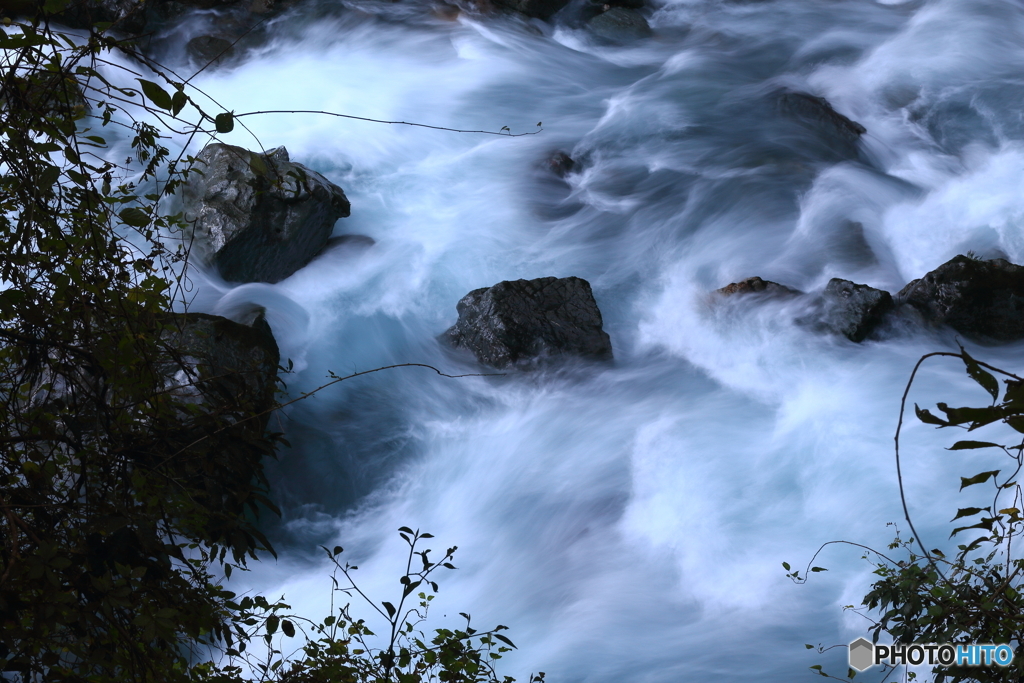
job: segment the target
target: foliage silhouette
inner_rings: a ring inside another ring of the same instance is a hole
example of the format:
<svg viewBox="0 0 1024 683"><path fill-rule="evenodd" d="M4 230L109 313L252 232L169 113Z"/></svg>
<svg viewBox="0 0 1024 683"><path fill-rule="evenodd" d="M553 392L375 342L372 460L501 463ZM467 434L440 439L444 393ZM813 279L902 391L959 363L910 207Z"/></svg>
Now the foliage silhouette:
<svg viewBox="0 0 1024 683"><path fill-rule="evenodd" d="M833 543L844 543L865 549L864 558L871 562L878 577L860 605L844 607L859 613L876 612L869 630L875 643L884 632L896 643L1010 644L1015 654L1010 666L935 666L932 671L935 682L1007 683L1024 679L1024 563L1017 546L1024 527L1022 490L1017 478L1024 464L1024 439L1008 444L970 439L956 441L948 451L1000 450L1009 460L1009 470L988 470L960 478L960 489L983 485L992 486L992 501L988 506L959 508L950 521L956 523L949 538L968 536L951 558L939 549L928 549L915 529L906 502L899 446L908 393L923 362L938 355L961 359L969 377L985 391L991 400L987 406L954 408L945 403L936 403L941 416L914 404L915 415L921 422L941 428L958 428L970 432L985 427L1004 425L1017 434L1024 433L1024 378L981 361L975 360L961 345L959 353L941 352L926 354L916 364L904 392L895 440L897 472L902 504L911 535L905 538L898 532L888 551L900 551L899 560L860 544L838 541L825 543L802 574L783 563L789 577L799 583L807 581L807 572L824 571L819 567L809 567L823 548ZM839 680L853 679L857 672L850 668L845 679L830 675L819 664L810 668L820 675ZM903 670L907 679L915 679L916 672ZM996 376L1003 376L1002 387Z"/></svg>
<svg viewBox="0 0 1024 683"><path fill-rule="evenodd" d="M0 290L0 542L0 678L21 681L235 681L284 675L279 659L260 670L241 657L254 637L294 633L294 621L279 619L286 605L255 595L239 599L221 583L271 547L257 526L261 510L275 512L262 465L283 440L267 429L273 389L231 401L253 377L217 374L211 366L185 358L176 342L191 320L168 312L186 298L188 249L182 217L164 214L161 202L187 180L193 158L171 154L164 141L172 134L190 140L233 128L235 117L228 111L205 112L194 87L97 23L82 34L50 23L73 4L68 0L0 6ZM493 645L506 640L498 632L453 631L414 651L395 647L412 637L408 611L395 622L386 654L364 650L369 680L487 680ZM343 609L346 632L328 623L289 672L294 681L327 676L317 667L339 665L338 647L370 634ZM423 572L405 572L406 588L436 569L422 551ZM410 549L426 535L409 532Z"/></svg>

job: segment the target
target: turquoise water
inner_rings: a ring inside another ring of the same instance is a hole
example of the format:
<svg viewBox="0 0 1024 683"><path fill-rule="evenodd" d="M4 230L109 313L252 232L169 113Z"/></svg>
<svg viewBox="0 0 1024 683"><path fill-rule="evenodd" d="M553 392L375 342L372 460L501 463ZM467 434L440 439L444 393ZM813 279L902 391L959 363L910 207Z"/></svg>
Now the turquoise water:
<svg viewBox="0 0 1024 683"><path fill-rule="evenodd" d="M915 360L927 351L956 349L953 335L943 331L900 332L858 345L796 325L807 301L713 303L710 291L753 274L810 292L837 276L895 291L966 249L1024 263L1024 69L1024 10L1018 3L989 0L776 2L665 2L648 8L653 37L624 45L598 45L585 30L523 19L462 15L448 22L419 2L320 4L272 20L267 41L235 65L205 71L193 82L233 111L307 109L456 128L539 133L520 137L463 134L310 115L255 115L222 140L251 148L277 146L345 188L353 209L335 233L372 236L374 246L335 248L278 285L232 286L197 273L194 309L232 314L252 304L265 305L275 333L298 371L286 380L294 396L323 384L329 370L342 374L397 363L429 363L452 375L480 369L439 346L435 337L456 321L456 301L472 289L511 279L574 275L591 282L616 354L611 367L566 367L542 374L444 379L425 369L403 368L343 382L283 411L280 423L292 444L272 471L285 516L270 528L282 555L231 581L235 588L282 594L303 614L324 616L330 583L316 544L345 546L367 591L382 601L397 595L403 547L394 530L404 525L432 532L438 549L457 544L456 571L442 577L435 623L458 624L457 612L471 612L476 625L508 624L518 647L503 671L518 678L542 669L557 683L800 680L814 663L842 676L846 650L817 655L803 644L845 644L866 632L868 621L841 608L861 601L873 575L858 549L833 546L814 563L830 568L801 587L784 577L783 560L802 568L822 542L843 538L883 549L901 518L892 447L900 396ZM911 423L906 430L906 481L912 515L931 546L943 545L954 510L976 500L957 492L958 478L992 463L942 451L956 436ZM780 88L811 92L868 129L853 149L793 122L771 105ZM910 396L921 404L985 400L958 366L935 360ZM1021 368L1024 347L970 348L988 361ZM561 180L543 168L558 149L579 160L581 169Z"/></svg>

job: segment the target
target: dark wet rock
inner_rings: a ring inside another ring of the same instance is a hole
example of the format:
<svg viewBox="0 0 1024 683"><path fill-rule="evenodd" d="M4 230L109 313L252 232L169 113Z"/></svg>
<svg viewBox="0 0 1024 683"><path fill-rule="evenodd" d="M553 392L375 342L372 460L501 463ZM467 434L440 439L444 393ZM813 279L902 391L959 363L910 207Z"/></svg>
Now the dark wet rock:
<svg viewBox="0 0 1024 683"><path fill-rule="evenodd" d="M261 314L248 326L219 316L197 313L169 315L163 335L170 356L164 363L167 388L183 397L242 412L262 412L273 406L279 360L279 351L271 329Z"/></svg>
<svg viewBox="0 0 1024 683"><path fill-rule="evenodd" d="M376 241L369 236L357 234L346 234L332 237L328 239L325 249L344 246L348 247L365 248L375 245Z"/></svg>
<svg viewBox="0 0 1024 683"><path fill-rule="evenodd" d="M783 91L776 94L779 109L788 116L811 126L826 134L834 137L839 141L850 145L855 144L866 131L864 126L837 112L826 99L802 92Z"/></svg>
<svg viewBox="0 0 1024 683"><path fill-rule="evenodd" d="M507 9L532 17L543 19L549 18L568 4L568 0L494 0L495 5Z"/></svg>
<svg viewBox="0 0 1024 683"><path fill-rule="evenodd" d="M763 294L769 296L780 296L787 297L801 294L801 291L770 281L766 281L759 277L755 276L726 286L716 290L716 293L727 296L753 294Z"/></svg>
<svg viewBox="0 0 1024 683"><path fill-rule="evenodd" d="M187 44L187 51L190 56L202 65L225 60L233 56L233 48L235 40L230 36L201 35L191 39Z"/></svg>
<svg viewBox="0 0 1024 683"><path fill-rule="evenodd" d="M920 278L911 282L899 292L898 299L916 309L927 322L936 325L948 325L962 334L976 339L1003 342L1014 341L1024 338L1024 267L1009 262L1003 259L981 260L959 255Z"/></svg>
<svg viewBox="0 0 1024 683"><path fill-rule="evenodd" d="M578 164L569 154L564 151L558 151L550 156L546 162L546 167L558 177L564 177L578 168Z"/></svg>
<svg viewBox="0 0 1024 683"><path fill-rule="evenodd" d="M593 35L603 40L615 43L626 43L650 37L653 33L646 19L641 12L627 7L615 6L607 6L607 10L589 20L585 25Z"/></svg>
<svg viewBox="0 0 1024 683"><path fill-rule="evenodd" d="M822 306L821 325L827 330L844 336L854 342L861 342L871 334L895 306L892 296L888 292L834 277L826 287L822 296Z"/></svg>
<svg viewBox="0 0 1024 683"><path fill-rule="evenodd" d="M186 404L205 405L204 411L213 414L249 415L266 411L274 407L279 357L279 350L269 326L261 314L248 326L218 316L196 313L181 314L165 313L160 320L160 346L153 367L157 370L155 392L167 392ZM48 371L39 375L31 400L38 405L52 404L63 413L67 411L67 401L70 393L70 405L77 405L84 411L76 417L88 414L88 406L102 404L109 389L103 376L95 372L89 364L63 369L58 377ZM261 436L267 422L267 417L250 421L254 431ZM80 421L76 419L76 438L82 438L79 429L88 429L89 420ZM193 421L194 415L181 413L183 427ZM203 434L182 437L185 444L201 438Z"/></svg>
<svg viewBox="0 0 1024 683"><path fill-rule="evenodd" d="M474 290L460 300L457 306L459 317L457 323L442 335L441 339L455 347L469 349L481 363L500 368L519 363L560 355L569 355L601 360L612 359L612 349L609 337L604 331L602 317L587 281L576 277L559 278L546 277L533 280L505 281L491 287Z"/></svg>
<svg viewBox="0 0 1024 683"><path fill-rule="evenodd" d="M184 191L185 220L193 221L193 250L203 259L215 265L226 280L237 282L279 282L307 264L326 244L338 218L350 215L350 205L342 190L321 175L290 161L286 150L282 146L261 155L239 147L215 143L207 146L200 154Z"/></svg>
<svg viewBox="0 0 1024 683"><path fill-rule="evenodd" d="M108 23L115 30L125 34L136 35L142 33L145 27L145 7L142 0L85 0L78 2L72 2L67 9L58 16L58 21L72 28L87 29L99 23Z"/></svg>

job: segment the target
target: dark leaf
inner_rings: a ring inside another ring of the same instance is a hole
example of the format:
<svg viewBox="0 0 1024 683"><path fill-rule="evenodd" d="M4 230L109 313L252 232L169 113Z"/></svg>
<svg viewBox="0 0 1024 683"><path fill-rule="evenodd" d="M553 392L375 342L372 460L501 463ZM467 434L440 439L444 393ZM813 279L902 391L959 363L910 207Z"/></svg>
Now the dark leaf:
<svg viewBox="0 0 1024 683"><path fill-rule="evenodd" d="M234 126L233 117L233 113L226 112L217 115L215 118L215 126L218 133L226 134L232 131Z"/></svg>
<svg viewBox="0 0 1024 683"><path fill-rule="evenodd" d="M968 478L961 477L961 485L960 490L968 486L969 486L985 482L990 478L999 474L999 470L984 472Z"/></svg>
<svg viewBox="0 0 1024 683"><path fill-rule="evenodd" d="M927 424L932 424L942 426L949 426L950 423L939 418L930 413L927 409L921 409L915 403L915 412L918 418L923 422Z"/></svg>
<svg viewBox="0 0 1024 683"><path fill-rule="evenodd" d="M148 226L150 222L150 218L148 214L140 209L135 207L130 207L122 210L118 215L124 223L133 227L144 227Z"/></svg>
<svg viewBox="0 0 1024 683"><path fill-rule="evenodd" d="M961 450L985 448L989 448L993 447L998 448L1002 448L999 444L988 442L965 440L956 442L954 445L946 450Z"/></svg>
<svg viewBox="0 0 1024 683"><path fill-rule="evenodd" d="M999 383L992 374L982 369L978 363L967 352L961 345L961 355L965 363L968 375L987 391L992 397L994 402L998 400L999 392Z"/></svg>
<svg viewBox="0 0 1024 683"><path fill-rule="evenodd" d="M963 517L975 515L980 513L980 512L989 510L989 508L983 508L972 507L968 508L959 509L955 517L949 521L954 521Z"/></svg>
<svg viewBox="0 0 1024 683"><path fill-rule="evenodd" d="M172 95L172 102L171 111L173 116L177 116L187 103L188 99L184 92L179 90Z"/></svg>
<svg viewBox="0 0 1024 683"><path fill-rule="evenodd" d="M143 79L136 79L140 83L144 95L158 107L167 110L172 110L172 98L163 88L154 82Z"/></svg>

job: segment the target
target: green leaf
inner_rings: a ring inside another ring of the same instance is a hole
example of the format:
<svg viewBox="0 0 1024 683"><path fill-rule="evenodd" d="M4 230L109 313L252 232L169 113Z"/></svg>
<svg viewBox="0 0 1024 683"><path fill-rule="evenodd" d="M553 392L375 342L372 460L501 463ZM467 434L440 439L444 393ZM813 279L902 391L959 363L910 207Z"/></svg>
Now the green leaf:
<svg viewBox="0 0 1024 683"><path fill-rule="evenodd" d="M49 188L56 184L60 175L60 169L56 166L46 166L39 175L39 187L44 188Z"/></svg>
<svg viewBox="0 0 1024 683"><path fill-rule="evenodd" d="M968 508L958 509L956 516L950 521L954 521L963 517L970 516L977 514L981 512L989 510L989 508L968 507Z"/></svg>
<svg viewBox="0 0 1024 683"><path fill-rule="evenodd" d="M960 490L969 486L985 482L990 478L999 474L1000 470L991 471L980 473L972 477L967 478L961 477L961 485Z"/></svg>
<svg viewBox="0 0 1024 683"><path fill-rule="evenodd" d="M118 215L124 223L133 227L144 227L150 224L150 216L140 209L135 207L130 207L122 210Z"/></svg>
<svg viewBox="0 0 1024 683"><path fill-rule="evenodd" d="M288 620L283 620L281 624L281 628L284 634L288 637L295 637L295 629L293 624Z"/></svg>
<svg viewBox="0 0 1024 683"><path fill-rule="evenodd" d="M999 383L992 374L984 370L980 366L966 351L963 346L960 345L961 355L965 363L968 375L987 391L992 397L994 402L998 400L999 392Z"/></svg>
<svg viewBox="0 0 1024 683"><path fill-rule="evenodd" d="M982 518L982 521L974 525L955 528L949 537L951 538L960 532L965 530L976 529L983 529L991 532L993 523L996 521L996 518Z"/></svg>
<svg viewBox="0 0 1024 683"><path fill-rule="evenodd" d="M785 570L789 571L791 568L791 567L788 562L783 562L782 565L783 566Z"/></svg>
<svg viewBox="0 0 1024 683"><path fill-rule="evenodd" d="M268 167L262 155L254 153L251 153L249 161L249 166L254 175L258 177L266 177L268 174Z"/></svg>
<svg viewBox="0 0 1024 683"><path fill-rule="evenodd" d="M492 633L493 637L505 643L511 647L517 649L513 642L505 636L497 633Z"/></svg>
<svg viewBox="0 0 1024 683"><path fill-rule="evenodd" d="M267 618L266 624L267 634L272 635L277 631L279 624L280 620L276 615L272 615Z"/></svg>
<svg viewBox="0 0 1024 683"><path fill-rule="evenodd" d="M229 112L225 112L217 115L215 118L215 125L217 132L223 134L231 132L234 126L233 119L233 113Z"/></svg>
<svg viewBox="0 0 1024 683"><path fill-rule="evenodd" d="M825 568L819 567L812 567L810 571L815 573L825 571L829 571Z"/></svg>
<svg viewBox="0 0 1024 683"><path fill-rule="evenodd" d="M44 12L48 14L57 14L64 11L67 7L69 3L69 0L46 0L43 6Z"/></svg>
<svg viewBox="0 0 1024 683"><path fill-rule="evenodd" d="M961 450L985 448L989 448L993 447L997 448L1001 448L1001 445L995 443L967 440L957 442L952 446L946 450Z"/></svg>
<svg viewBox="0 0 1024 683"><path fill-rule="evenodd" d="M151 81L137 78L142 88L144 95L158 107L167 110L172 110L172 98L161 86Z"/></svg>

